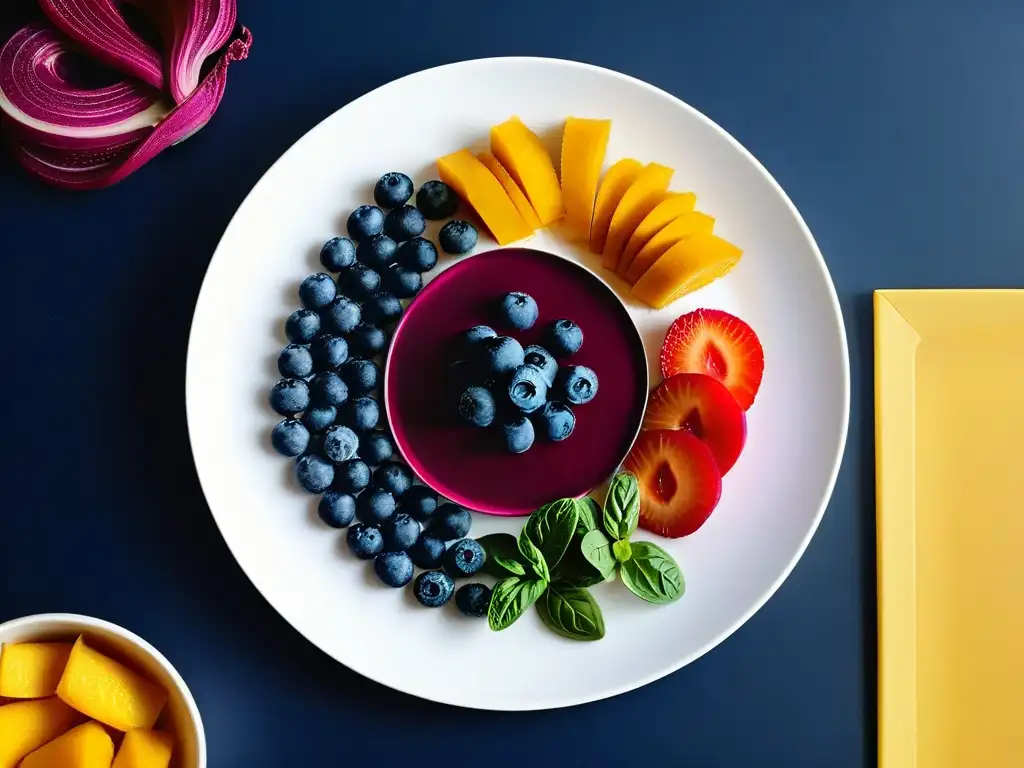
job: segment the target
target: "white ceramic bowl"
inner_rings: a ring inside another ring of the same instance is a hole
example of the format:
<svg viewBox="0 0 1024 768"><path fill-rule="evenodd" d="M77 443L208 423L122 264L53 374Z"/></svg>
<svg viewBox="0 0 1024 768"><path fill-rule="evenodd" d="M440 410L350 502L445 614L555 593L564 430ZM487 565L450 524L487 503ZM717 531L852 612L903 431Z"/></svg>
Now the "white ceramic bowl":
<svg viewBox="0 0 1024 768"><path fill-rule="evenodd" d="M169 695L167 706L161 717L161 726L176 735L175 754L171 764L176 768L207 768L205 732L196 702L181 676L159 651L137 635L119 626L99 619L73 614L41 614L12 620L0 625L0 644L40 641L73 640L84 634L88 642L98 650L110 653L167 690Z"/></svg>

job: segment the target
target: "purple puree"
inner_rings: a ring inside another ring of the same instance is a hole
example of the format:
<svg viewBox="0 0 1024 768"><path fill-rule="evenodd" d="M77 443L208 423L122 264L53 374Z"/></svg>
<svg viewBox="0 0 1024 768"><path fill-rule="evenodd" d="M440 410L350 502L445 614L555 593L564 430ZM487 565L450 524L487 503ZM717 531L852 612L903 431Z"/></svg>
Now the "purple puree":
<svg viewBox="0 0 1024 768"><path fill-rule="evenodd" d="M565 497L579 497L606 480L623 460L636 435L646 399L646 362L641 340L627 313L609 288L582 267L553 255L529 249L504 249L472 256L438 275L411 304L395 334L386 376L387 410L397 445L416 474L441 494L472 509L497 514L528 514L546 502ZM544 326L560 317L575 321L584 333L581 351L558 362L588 366L598 374L599 394L588 404L572 407L577 419L574 433L563 442L550 442L539 432L534 446L525 454L515 455L505 452L498 428L478 429L465 424L453 413L451 393L446 391L446 368L456 357L451 348L461 332L477 324L489 324L501 335L511 335L525 346L540 343ZM522 291L536 298L540 313L537 324L522 333L501 326L494 313L502 296L511 291Z"/></svg>

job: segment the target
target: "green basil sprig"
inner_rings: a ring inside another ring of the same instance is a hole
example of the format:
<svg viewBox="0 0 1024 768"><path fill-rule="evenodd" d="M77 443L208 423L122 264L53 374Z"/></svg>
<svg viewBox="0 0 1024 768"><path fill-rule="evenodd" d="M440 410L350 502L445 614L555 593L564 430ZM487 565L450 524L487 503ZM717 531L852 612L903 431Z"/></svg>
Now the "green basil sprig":
<svg viewBox="0 0 1024 768"><path fill-rule="evenodd" d="M556 584L551 586L537 603L537 608L543 622L555 633L572 640L587 641L599 640L605 636L605 627L602 613L596 601L586 589Z"/></svg>
<svg viewBox="0 0 1024 768"><path fill-rule="evenodd" d="M497 533L484 536L478 539L478 543L484 547L487 556L483 567L485 572L500 579L510 576L524 576L526 572L526 565L518 548L518 543L515 536L505 533Z"/></svg>
<svg viewBox="0 0 1024 768"><path fill-rule="evenodd" d="M488 622L491 629L497 631L506 629L516 621L541 597L548 585L546 581L525 579L515 576L499 581L493 590L488 612Z"/></svg>
<svg viewBox="0 0 1024 768"><path fill-rule="evenodd" d="M652 542L637 542L632 545L632 557L621 565L621 578L624 585L637 596L651 603L660 604L672 602L680 598L685 588L683 576L677 564L669 554Z"/></svg>

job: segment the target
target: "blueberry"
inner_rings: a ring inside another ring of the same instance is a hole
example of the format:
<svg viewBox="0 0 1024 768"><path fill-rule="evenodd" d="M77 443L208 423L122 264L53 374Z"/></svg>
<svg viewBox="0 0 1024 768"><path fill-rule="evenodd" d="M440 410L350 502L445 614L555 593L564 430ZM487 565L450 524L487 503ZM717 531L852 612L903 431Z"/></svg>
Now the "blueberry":
<svg viewBox="0 0 1024 768"><path fill-rule="evenodd" d="M406 513L397 512L381 526L385 544L385 551L393 552L398 551L407 551L415 544L420 535L421 529L419 523Z"/></svg>
<svg viewBox="0 0 1024 768"><path fill-rule="evenodd" d="M555 381L558 369L558 364L554 357L543 347L536 345L530 345L524 349L524 363L528 365L532 365L540 370L548 387L552 387Z"/></svg>
<svg viewBox="0 0 1024 768"><path fill-rule="evenodd" d="M349 527L346 538L350 550L356 557L366 560L372 559L383 550L383 536L379 529L375 527L357 523Z"/></svg>
<svg viewBox="0 0 1024 768"><path fill-rule="evenodd" d="M380 290L381 282L380 275L374 270L360 263L356 264L340 273L337 281L339 290L345 295L356 301L364 301Z"/></svg>
<svg viewBox="0 0 1024 768"><path fill-rule="evenodd" d="M317 406L308 408L304 413L302 419L303 423L311 433L318 433L323 431L335 423L337 416L337 409L333 406Z"/></svg>
<svg viewBox="0 0 1024 768"><path fill-rule="evenodd" d="M414 207L408 205L404 205L389 212L385 218L384 230L387 235L397 242L407 241L422 234L425 230L426 222L422 213Z"/></svg>
<svg viewBox="0 0 1024 768"><path fill-rule="evenodd" d="M373 195L376 204L383 208L396 208L405 204L413 195L413 182L407 175L397 172L387 172L375 184Z"/></svg>
<svg viewBox="0 0 1024 768"><path fill-rule="evenodd" d="M403 587L413 580L414 568L409 556L404 552L385 552L375 557L374 562L374 570L378 577L385 585L395 588Z"/></svg>
<svg viewBox="0 0 1024 768"><path fill-rule="evenodd" d="M417 567L425 569L433 569L441 566L446 549L446 542L424 532L408 550L411 559Z"/></svg>
<svg viewBox="0 0 1024 768"><path fill-rule="evenodd" d="M296 344L308 344L316 337L320 330L321 323L320 316L314 311L307 309L301 309L294 312L286 321L285 330L289 341Z"/></svg>
<svg viewBox="0 0 1024 768"><path fill-rule="evenodd" d="M405 269L420 273L427 272L436 266L438 258L437 249L431 241L422 237L415 237L399 245L396 258L397 263Z"/></svg>
<svg viewBox="0 0 1024 768"><path fill-rule="evenodd" d="M323 309L324 323L329 332L338 335L345 335L358 326L361 320L361 313L359 305L352 300L344 296L338 296Z"/></svg>
<svg viewBox="0 0 1024 768"><path fill-rule="evenodd" d="M535 431L532 423L527 417L521 416L502 424L502 430L507 450L518 455L525 452L533 445L535 438Z"/></svg>
<svg viewBox="0 0 1024 768"><path fill-rule="evenodd" d="M341 418L342 422L357 432L367 432L375 428L379 420L379 407L377 401L371 397L361 396L349 400L342 409Z"/></svg>
<svg viewBox="0 0 1024 768"><path fill-rule="evenodd" d="M326 242L320 252L320 262L328 271L337 272L352 266L356 260L356 253L355 246L350 239L343 237L335 237Z"/></svg>
<svg viewBox="0 0 1024 768"><path fill-rule="evenodd" d="M386 350L388 342L388 336L386 332L374 325L367 323L362 323L352 331L348 338L354 354L364 357L372 357L382 353Z"/></svg>
<svg viewBox="0 0 1024 768"><path fill-rule="evenodd" d="M497 337L496 331L491 327L484 325L477 325L464 332L461 337L460 346L462 352L466 357L471 356L480 343L488 339Z"/></svg>
<svg viewBox="0 0 1024 768"><path fill-rule="evenodd" d="M412 486L413 478L412 473L408 467L402 463L391 461L382 462L374 473L374 484L379 487L391 493L397 500L401 500L404 495Z"/></svg>
<svg viewBox="0 0 1024 768"><path fill-rule="evenodd" d="M524 413L531 413L541 407L546 402L548 388L541 370L533 366L524 364L518 367L513 374L508 386L509 400Z"/></svg>
<svg viewBox="0 0 1024 768"><path fill-rule="evenodd" d="M377 525L388 519L395 513L396 503L390 493L375 487L369 487L358 496L357 503L357 514L360 520L366 524Z"/></svg>
<svg viewBox="0 0 1024 768"><path fill-rule="evenodd" d="M509 292L501 301L501 312L503 320L516 330L526 330L533 326L539 315L539 309L535 300L527 294L519 292Z"/></svg>
<svg viewBox="0 0 1024 768"><path fill-rule="evenodd" d="M417 272L405 269L397 265L392 265L383 275L384 288L399 298L412 298L419 292L423 284L421 275Z"/></svg>
<svg viewBox="0 0 1024 768"><path fill-rule="evenodd" d="M445 571L454 578L473 575L483 566L486 556L484 549L476 540L466 538L458 541L446 550L444 561Z"/></svg>
<svg viewBox="0 0 1024 768"><path fill-rule="evenodd" d="M336 370L347 361L349 352L347 340L339 336L327 334L320 336L311 343L309 351L317 371L323 371Z"/></svg>
<svg viewBox="0 0 1024 768"><path fill-rule="evenodd" d="M304 378L313 374L314 361L309 350L306 346L296 344L288 344L282 351L278 359L278 370L283 377L290 378Z"/></svg>
<svg viewBox="0 0 1024 768"><path fill-rule="evenodd" d="M428 521L436 511L438 498L436 493L425 485L413 485L402 497L401 508L415 519L424 522Z"/></svg>
<svg viewBox="0 0 1024 768"><path fill-rule="evenodd" d="M384 215L379 207L368 205L361 205L351 213L347 221L347 229L350 237L357 241L364 240L382 232L384 223Z"/></svg>
<svg viewBox="0 0 1024 768"><path fill-rule="evenodd" d="M451 503L446 503L437 508L432 520L430 530L431 534L446 541L464 538L469 532L472 521L470 511Z"/></svg>
<svg viewBox="0 0 1024 768"><path fill-rule="evenodd" d="M422 185L416 196L416 204L427 219L436 220L447 218L453 215L457 209L459 201L455 192L446 183L436 180L431 180Z"/></svg>
<svg viewBox="0 0 1024 768"><path fill-rule="evenodd" d="M559 370L556 383L559 397L572 404L579 405L590 402L596 395L598 391L598 381L596 373L590 368L583 366L566 366Z"/></svg>
<svg viewBox="0 0 1024 768"><path fill-rule="evenodd" d="M328 274L322 272L311 275L304 279L300 285L298 293L303 306L309 309L318 310L324 307L335 298L337 291L334 279Z"/></svg>
<svg viewBox="0 0 1024 768"><path fill-rule="evenodd" d="M287 378L281 380L274 385L271 391L269 400L272 408L281 415L290 416L303 411L310 405L310 390L306 382L301 379Z"/></svg>
<svg viewBox="0 0 1024 768"><path fill-rule="evenodd" d="M298 459L296 466L296 477L298 482L303 489L311 493L322 493L329 488L334 478L334 467L326 460L316 455L308 454Z"/></svg>
<svg viewBox="0 0 1024 768"><path fill-rule="evenodd" d="M394 444L388 435L379 431L367 432L361 436L358 453L361 458L371 465L378 465L391 459L394 454Z"/></svg>
<svg viewBox="0 0 1024 768"><path fill-rule="evenodd" d="M370 298L363 306L363 312L367 321L376 325L383 327L393 324L401 317L403 310L401 303L392 293L381 292Z"/></svg>
<svg viewBox="0 0 1024 768"><path fill-rule="evenodd" d="M467 388L461 395L458 405L458 411L461 418L470 424L477 427L487 427L493 422L497 411L497 406L493 395L489 390L481 386L474 385Z"/></svg>
<svg viewBox="0 0 1024 768"><path fill-rule="evenodd" d="M347 462L355 456L358 445L358 438L352 430L345 426L335 425L328 428L324 434L323 443L323 453L331 461L337 463Z"/></svg>
<svg viewBox="0 0 1024 768"><path fill-rule="evenodd" d="M339 406L348 399L348 392L347 387L340 375L333 371L326 371L316 374L311 380L309 386L312 403L318 406Z"/></svg>
<svg viewBox="0 0 1024 768"><path fill-rule="evenodd" d="M470 252L476 245L478 241L478 234L476 229L471 223L461 220L448 221L441 229L438 238L442 249L447 253L453 255L462 255Z"/></svg>
<svg viewBox="0 0 1024 768"><path fill-rule="evenodd" d="M365 489L370 484L371 474L369 466L363 461L359 459L353 459L344 462L336 467L333 488L338 491L348 494L356 494Z"/></svg>
<svg viewBox="0 0 1024 768"><path fill-rule="evenodd" d="M377 365L371 360L360 358L351 358L341 369L340 374L353 395L364 395L376 388L379 380L379 370Z"/></svg>
<svg viewBox="0 0 1024 768"><path fill-rule="evenodd" d="M565 357L576 353L583 344L583 333L579 326L570 320L561 319L553 322L545 329L544 338L544 346L556 357Z"/></svg>
<svg viewBox="0 0 1024 768"><path fill-rule="evenodd" d="M323 522L333 528L345 528L353 522L355 515L356 504L354 496L336 491L328 491L322 497L318 505L318 515Z"/></svg>
<svg viewBox="0 0 1024 768"><path fill-rule="evenodd" d="M397 247L397 242L387 235L380 234L363 241L357 246L357 261L363 265L380 273L393 263L396 255Z"/></svg>
<svg viewBox="0 0 1024 768"><path fill-rule="evenodd" d="M476 618L485 617L488 612L491 596L491 589L481 583L472 583L461 586L455 595L456 606L464 615Z"/></svg>
<svg viewBox="0 0 1024 768"><path fill-rule="evenodd" d="M428 571L417 577L414 587L414 593L418 601L425 607L435 608L443 606L450 600L454 590L454 583L449 575L441 571Z"/></svg>
<svg viewBox="0 0 1024 768"><path fill-rule="evenodd" d="M575 416L572 410L565 404L558 402L548 402L535 414L535 418L546 437L553 441L560 441L566 439L573 432L575 425Z"/></svg>
<svg viewBox="0 0 1024 768"><path fill-rule="evenodd" d="M478 345L474 356L477 364L478 375L486 379L497 379L507 375L511 375L515 370L524 364L525 357L523 349L519 342L510 337L498 336L497 337L484 339Z"/></svg>
<svg viewBox="0 0 1024 768"><path fill-rule="evenodd" d="M272 445L277 452L288 457L300 456L307 448L310 440L310 432L302 423L294 419L286 419L275 426L272 432Z"/></svg>

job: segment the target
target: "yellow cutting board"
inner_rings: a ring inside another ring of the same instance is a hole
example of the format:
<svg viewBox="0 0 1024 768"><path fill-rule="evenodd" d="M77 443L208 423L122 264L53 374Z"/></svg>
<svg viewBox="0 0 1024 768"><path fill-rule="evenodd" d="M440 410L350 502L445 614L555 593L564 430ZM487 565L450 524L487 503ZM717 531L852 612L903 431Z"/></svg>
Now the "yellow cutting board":
<svg viewBox="0 0 1024 768"><path fill-rule="evenodd" d="M879 768L1024 768L1024 290L888 290L875 292L875 399L879 653Z"/></svg>

